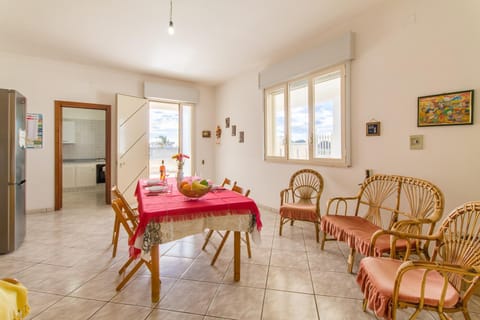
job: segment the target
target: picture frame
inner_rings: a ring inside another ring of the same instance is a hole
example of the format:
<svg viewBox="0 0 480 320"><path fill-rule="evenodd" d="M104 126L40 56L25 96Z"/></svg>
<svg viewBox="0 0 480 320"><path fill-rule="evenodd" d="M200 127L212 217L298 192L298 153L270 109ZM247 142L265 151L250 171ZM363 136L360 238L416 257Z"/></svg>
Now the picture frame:
<svg viewBox="0 0 480 320"><path fill-rule="evenodd" d="M203 130L202 133L202 137L205 138L210 138L211 136L211 131L209 130Z"/></svg>
<svg viewBox="0 0 480 320"><path fill-rule="evenodd" d="M380 129L381 129L379 121L371 121L366 123L366 136L380 136Z"/></svg>
<svg viewBox="0 0 480 320"><path fill-rule="evenodd" d="M239 143L244 143L244 131L239 131Z"/></svg>
<svg viewBox="0 0 480 320"><path fill-rule="evenodd" d="M236 136L236 125L232 125L232 136Z"/></svg>
<svg viewBox="0 0 480 320"><path fill-rule="evenodd" d="M225 118L225 128L230 128L230 117L226 117L228 118Z"/></svg>
<svg viewBox="0 0 480 320"><path fill-rule="evenodd" d="M469 125L473 124L474 90L466 90L419 97L418 96L417 109L417 126L420 127L439 126L452 125Z"/></svg>

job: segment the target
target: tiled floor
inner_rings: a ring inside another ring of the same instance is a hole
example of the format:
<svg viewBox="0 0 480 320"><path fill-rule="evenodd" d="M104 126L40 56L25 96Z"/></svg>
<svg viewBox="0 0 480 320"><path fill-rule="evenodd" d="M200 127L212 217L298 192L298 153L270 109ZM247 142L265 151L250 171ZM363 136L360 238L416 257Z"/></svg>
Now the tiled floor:
<svg viewBox="0 0 480 320"><path fill-rule="evenodd" d="M211 244L202 252L203 234L193 236L161 246L161 301L155 305L150 303L150 280L148 271L144 269L134 277L120 293L114 290L121 279L117 272L127 256L127 241L124 235L120 242L120 249L116 258L111 258L111 242L113 219L113 213L110 207L102 204L102 195L91 193L65 194L64 201L66 209L59 212L28 215L28 233L24 244L16 252L0 256L0 277L16 277L29 288L29 297L32 311L28 319L42 320L47 319L149 319L175 320L228 319L302 319L376 319L371 312L363 313L360 290L355 282L355 275L346 273L346 260L347 250L343 245L332 242L327 243L325 251L321 251L314 238L313 226L308 224L285 225L283 237L278 236L278 219L275 213L264 211L262 217L264 225L261 243L253 243L253 257L248 259L242 250L241 281L237 283L233 282L232 261L232 243L228 244L214 267L209 264L215 248ZM480 319L480 299L471 302L472 319ZM437 319L436 315L421 313L420 319ZM401 319L406 319L408 314L402 311ZM218 236L213 242L218 244Z"/></svg>

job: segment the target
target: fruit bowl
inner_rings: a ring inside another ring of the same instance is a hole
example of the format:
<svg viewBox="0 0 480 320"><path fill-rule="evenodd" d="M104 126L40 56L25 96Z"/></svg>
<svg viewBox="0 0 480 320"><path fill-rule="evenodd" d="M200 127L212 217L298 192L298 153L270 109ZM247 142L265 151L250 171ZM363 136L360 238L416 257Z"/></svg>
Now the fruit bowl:
<svg viewBox="0 0 480 320"><path fill-rule="evenodd" d="M189 198L196 199L200 198L201 197L208 193L211 189L211 185L205 180L197 180L191 181L184 179L186 180L184 180L177 184L177 188L180 193Z"/></svg>

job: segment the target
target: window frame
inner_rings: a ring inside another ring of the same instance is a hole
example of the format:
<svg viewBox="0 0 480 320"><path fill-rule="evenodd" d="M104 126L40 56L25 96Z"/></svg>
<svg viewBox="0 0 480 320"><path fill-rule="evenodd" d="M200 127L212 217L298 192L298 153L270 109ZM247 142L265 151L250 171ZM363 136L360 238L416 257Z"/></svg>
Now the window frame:
<svg viewBox="0 0 480 320"><path fill-rule="evenodd" d="M304 75L264 89L264 156L264 160L268 162L275 162L303 164L309 164L323 166L346 167L351 166L350 125L350 62L346 62L341 64L333 66ZM341 104L340 102L341 118L340 120L341 126L340 132L341 136L340 146L341 150L341 158L314 158L314 124L315 118L314 109L314 80L324 75L340 70L341 84ZM308 159L289 159L290 123L290 100L289 85L302 80L307 80L308 86L308 154ZM269 150L269 134L267 125L268 117L268 100L274 92L281 90L283 88L284 96L284 117L285 121L284 126L285 137L283 142L285 151L283 156L273 156L268 154Z"/></svg>

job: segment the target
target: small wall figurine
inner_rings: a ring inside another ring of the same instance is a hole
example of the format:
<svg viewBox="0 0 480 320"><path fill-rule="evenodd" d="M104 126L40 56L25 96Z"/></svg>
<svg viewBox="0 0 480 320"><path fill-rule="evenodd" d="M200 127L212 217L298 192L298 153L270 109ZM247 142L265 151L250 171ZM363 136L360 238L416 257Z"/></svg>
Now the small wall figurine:
<svg viewBox="0 0 480 320"><path fill-rule="evenodd" d="M222 131L219 125L217 125L215 133L216 135L216 144L220 144Z"/></svg>

